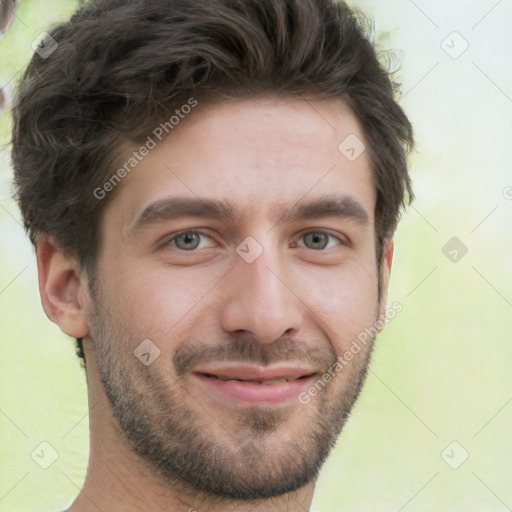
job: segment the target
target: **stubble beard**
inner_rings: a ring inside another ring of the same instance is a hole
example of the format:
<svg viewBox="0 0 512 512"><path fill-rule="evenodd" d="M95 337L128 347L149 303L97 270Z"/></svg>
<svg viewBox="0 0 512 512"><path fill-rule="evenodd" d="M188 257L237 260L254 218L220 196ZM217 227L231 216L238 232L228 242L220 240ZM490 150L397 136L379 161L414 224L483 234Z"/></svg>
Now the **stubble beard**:
<svg viewBox="0 0 512 512"><path fill-rule="evenodd" d="M333 397L332 384L337 378L323 388L309 404L296 407L316 407L315 411L308 410L309 415L300 435L294 440L287 439L277 450L273 441L281 427L298 414L295 408L292 412L270 407L237 408L229 412L236 427L224 428L225 435L214 437L208 423L215 419L196 401L192 408L193 399L184 387L180 377L172 377L172 386L151 366L145 366L137 359L129 347L133 345L124 332L100 313L98 309L92 316L91 340L95 347L98 370L124 443L162 483L178 492L210 499L249 500L267 499L296 491L317 477L320 469L333 447L358 397L367 374L375 339L366 344L366 350L336 377L344 379L342 389ZM332 368L336 358L325 365Z"/></svg>

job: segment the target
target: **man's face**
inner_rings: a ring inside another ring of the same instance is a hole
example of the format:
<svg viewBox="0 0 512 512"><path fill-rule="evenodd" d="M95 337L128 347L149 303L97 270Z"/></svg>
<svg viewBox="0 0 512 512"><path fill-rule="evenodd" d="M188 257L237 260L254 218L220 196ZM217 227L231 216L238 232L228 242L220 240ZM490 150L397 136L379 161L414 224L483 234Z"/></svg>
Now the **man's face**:
<svg viewBox="0 0 512 512"><path fill-rule="evenodd" d="M337 437L362 385L373 344L369 342L330 382L317 383L349 347L358 334L374 324L379 313L378 281L374 227L375 196L367 152L350 162L337 147L351 133L365 140L356 120L341 102L267 98L199 106L123 180L101 218L103 240L98 262L96 305L90 307L91 334L96 362L122 432L134 452L163 479L176 485L177 476L198 490L239 499L275 496L301 487L316 476ZM297 398L315 383L319 390L306 405Z"/></svg>

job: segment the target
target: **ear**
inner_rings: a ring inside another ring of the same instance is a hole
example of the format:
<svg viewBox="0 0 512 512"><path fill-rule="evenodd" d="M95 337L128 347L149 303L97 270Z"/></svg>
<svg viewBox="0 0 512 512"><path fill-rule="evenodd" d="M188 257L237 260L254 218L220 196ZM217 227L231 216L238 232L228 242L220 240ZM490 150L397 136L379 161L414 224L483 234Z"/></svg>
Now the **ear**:
<svg viewBox="0 0 512 512"><path fill-rule="evenodd" d="M380 291L379 314L379 320L378 325L382 326L377 330L381 331L385 325L386 317L386 310L388 294L388 288L394 252L394 244L392 239L385 239L383 242L383 250L382 259L380 267Z"/></svg>
<svg viewBox="0 0 512 512"><path fill-rule="evenodd" d="M48 317L61 328L64 333L76 338L84 338L89 332L85 305L88 294L88 286L77 260L61 250L54 237L42 236L37 242L37 260L39 284L39 289L43 308Z"/></svg>

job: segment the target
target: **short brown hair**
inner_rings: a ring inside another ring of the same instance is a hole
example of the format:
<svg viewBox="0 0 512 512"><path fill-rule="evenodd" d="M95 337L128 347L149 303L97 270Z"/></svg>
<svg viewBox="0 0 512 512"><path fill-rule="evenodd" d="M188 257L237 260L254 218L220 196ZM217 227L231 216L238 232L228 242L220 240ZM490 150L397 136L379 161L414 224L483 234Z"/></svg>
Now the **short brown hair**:
<svg viewBox="0 0 512 512"><path fill-rule="evenodd" d="M12 157L19 205L32 243L36 245L39 234L53 234L63 250L75 256L91 275L94 271L97 252L100 242L99 215L107 200L99 201L92 192L110 177L121 148L138 144L159 124L194 96L198 101L212 93L235 99L270 93L299 97L340 98L348 105L361 124L367 143L377 197L375 211L378 257L380 261L383 240L394 233L402 208L413 196L407 165L407 152L413 148L412 126L394 97L397 87L388 70L380 63L371 39L370 22L343 3L329 0L93 0L77 11L68 22L49 32L59 47L46 59L35 53L22 79L15 106Z"/></svg>

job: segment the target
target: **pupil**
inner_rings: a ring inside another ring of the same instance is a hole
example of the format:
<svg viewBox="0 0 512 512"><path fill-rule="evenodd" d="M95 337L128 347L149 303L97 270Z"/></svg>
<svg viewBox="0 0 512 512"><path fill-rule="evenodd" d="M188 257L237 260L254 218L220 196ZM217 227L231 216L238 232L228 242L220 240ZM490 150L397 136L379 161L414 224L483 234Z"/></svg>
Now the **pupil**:
<svg viewBox="0 0 512 512"><path fill-rule="evenodd" d="M190 249L191 248L195 248L197 245L198 238L196 234L194 233L186 233L182 234L179 240L181 240L181 241L180 245L184 248Z"/></svg>
<svg viewBox="0 0 512 512"><path fill-rule="evenodd" d="M308 235L310 244L315 248L324 248L326 245L327 237L325 234L319 233L312 233Z"/></svg>

